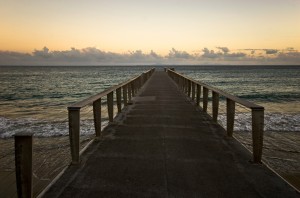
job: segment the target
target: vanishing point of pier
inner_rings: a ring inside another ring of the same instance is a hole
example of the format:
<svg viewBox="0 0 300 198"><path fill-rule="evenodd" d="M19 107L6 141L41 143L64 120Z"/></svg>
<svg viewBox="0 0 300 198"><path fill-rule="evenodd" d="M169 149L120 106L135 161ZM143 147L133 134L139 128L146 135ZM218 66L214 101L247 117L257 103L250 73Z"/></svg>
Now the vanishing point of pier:
<svg viewBox="0 0 300 198"><path fill-rule="evenodd" d="M69 107L69 121L72 159L72 163L42 196L47 197L187 197L299 197L297 191L290 186L261 162L263 138L263 107L247 102L207 85L198 83L166 68L165 72L150 70L139 77L80 102ZM252 125L253 147L252 154L232 136L234 119L235 103L239 103L252 110ZM79 156L80 109L87 104L93 104L96 138L83 153ZM220 94L226 98L227 110L227 126L226 130L217 123L219 100ZM101 131L101 100L106 96L110 123L105 129ZM212 116L207 114L208 102L212 103ZM212 101L207 100L209 90L212 94ZM114 104L114 93L117 100ZM122 110L121 101L125 105ZM114 116L116 109L119 113Z"/></svg>

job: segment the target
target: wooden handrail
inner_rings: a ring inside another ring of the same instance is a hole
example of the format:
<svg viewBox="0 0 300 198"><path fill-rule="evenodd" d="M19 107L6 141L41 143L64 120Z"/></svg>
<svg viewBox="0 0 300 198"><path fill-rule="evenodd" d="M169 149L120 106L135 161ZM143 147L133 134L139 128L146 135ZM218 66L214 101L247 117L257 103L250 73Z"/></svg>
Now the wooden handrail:
<svg viewBox="0 0 300 198"><path fill-rule="evenodd" d="M119 114L121 112L122 100L121 93L123 93L123 100L124 106L127 106L127 99L131 100L131 99L148 79L149 79L155 69L153 68L125 82L121 83L93 96L90 97L76 103L68 107L69 129L70 144L71 150L72 164L79 164L80 162L79 146L80 132L80 112L81 108L91 104L93 105L94 122L96 138L99 138L101 135L101 110L102 106L101 99L103 97L107 97L107 105L109 120L109 122L113 122L114 118L114 92L116 93L117 107Z"/></svg>
<svg viewBox="0 0 300 198"><path fill-rule="evenodd" d="M80 109L90 104L99 99L116 90L138 79L141 76L137 76L129 80L114 86L107 89L97 94L83 100L75 103L70 106L68 106L68 109ZM154 69L151 69L145 72L143 73L147 73Z"/></svg>
<svg viewBox="0 0 300 198"><path fill-rule="evenodd" d="M226 92L219 89L211 86L199 81L197 81L189 77L183 75L179 73L169 69L167 69L167 71L173 73L190 81L194 83L202 86L225 97L234 101L248 108L253 109L263 109L265 108L261 106L253 103L246 100L244 100Z"/></svg>
<svg viewBox="0 0 300 198"><path fill-rule="evenodd" d="M164 69L169 75L178 85L181 90L185 93L193 100L195 99L195 86L197 86L197 94L196 105L199 107L200 103L201 85L203 88L203 103L202 110L207 113L208 101L208 94L210 90L212 93L212 117L213 121L217 122L218 118L219 104L219 99L220 95L226 98L227 133L230 138L232 135L234 126L235 108L235 103L238 103L243 106L247 108L251 109L252 123L252 134L253 156L253 161L260 164L262 156L263 141L264 123L264 107L255 104L246 100L239 98L219 89L185 76L181 74L174 71L174 69Z"/></svg>

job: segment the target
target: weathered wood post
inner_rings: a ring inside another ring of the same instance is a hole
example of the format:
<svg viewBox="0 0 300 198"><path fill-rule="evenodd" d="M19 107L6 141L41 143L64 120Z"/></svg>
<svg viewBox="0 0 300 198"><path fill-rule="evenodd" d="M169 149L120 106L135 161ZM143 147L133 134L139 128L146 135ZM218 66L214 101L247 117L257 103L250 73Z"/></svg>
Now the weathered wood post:
<svg viewBox="0 0 300 198"><path fill-rule="evenodd" d="M147 75L148 74L144 73L142 75L142 82L141 86L143 86L147 80L148 78L147 79Z"/></svg>
<svg viewBox="0 0 300 198"><path fill-rule="evenodd" d="M179 77L179 86L180 90L184 91L183 90L184 85L183 78L181 77Z"/></svg>
<svg viewBox="0 0 300 198"><path fill-rule="evenodd" d="M182 78L183 82L183 92L186 93L186 80L183 76Z"/></svg>
<svg viewBox="0 0 300 198"><path fill-rule="evenodd" d="M135 81L132 81L130 84L132 97L136 96L135 95Z"/></svg>
<svg viewBox="0 0 300 198"><path fill-rule="evenodd" d="M198 83L197 86L197 90L196 101L196 105L199 106L200 104L201 88L201 87Z"/></svg>
<svg viewBox="0 0 300 198"><path fill-rule="evenodd" d="M195 98L195 83L193 81L191 85L192 87L192 99L194 102Z"/></svg>
<svg viewBox="0 0 300 198"><path fill-rule="evenodd" d="M264 122L264 108L262 107L260 108L252 108L252 132L253 150L253 159L254 163L261 163L263 144L263 140Z"/></svg>
<svg viewBox="0 0 300 198"><path fill-rule="evenodd" d="M71 152L72 160L72 164L78 164L80 163L79 154L79 145L80 127L80 108L78 107L68 107L69 128L69 133Z"/></svg>
<svg viewBox="0 0 300 198"><path fill-rule="evenodd" d="M129 83L128 85L127 83L128 95L128 101L131 101L132 96L132 92L131 83Z"/></svg>
<svg viewBox="0 0 300 198"><path fill-rule="evenodd" d="M141 87L141 82L142 76L139 76L136 81L137 85L136 94L138 91Z"/></svg>
<svg viewBox="0 0 300 198"><path fill-rule="evenodd" d="M219 105L219 95L218 93L213 91L212 94L212 107L213 117L213 121L217 122L218 117Z"/></svg>
<svg viewBox="0 0 300 198"><path fill-rule="evenodd" d="M181 76L181 89L184 93L185 89L185 81L184 77Z"/></svg>
<svg viewBox="0 0 300 198"><path fill-rule="evenodd" d="M208 92L209 90L205 87L203 87L203 111L206 112L207 112L208 100Z"/></svg>
<svg viewBox="0 0 300 198"><path fill-rule="evenodd" d="M124 85L122 88L123 92L123 96L124 106L127 106L127 89L128 91L127 85Z"/></svg>
<svg viewBox="0 0 300 198"><path fill-rule="evenodd" d="M135 80L136 86L137 84L135 92L137 95L137 93L140 88L140 79L141 77L140 76Z"/></svg>
<svg viewBox="0 0 300 198"><path fill-rule="evenodd" d="M180 83L180 79L178 75L174 74L173 73L175 80L176 78L176 82L178 86Z"/></svg>
<svg viewBox="0 0 300 198"><path fill-rule="evenodd" d="M187 86L188 88L187 84L187 80L188 79L184 78L184 92L186 95L187 91Z"/></svg>
<svg viewBox="0 0 300 198"><path fill-rule="evenodd" d="M99 98L99 99L93 102L93 108L94 122L96 137L99 138L101 134L101 98Z"/></svg>
<svg viewBox="0 0 300 198"><path fill-rule="evenodd" d="M114 109L113 108L113 91L107 94L107 104L108 110L109 122L113 122Z"/></svg>
<svg viewBox="0 0 300 198"><path fill-rule="evenodd" d="M15 142L15 159L16 177L17 191L18 197L31 198L33 195L32 188L33 190L32 179L32 138L33 134L31 133L19 133L14 136Z"/></svg>
<svg viewBox="0 0 300 198"><path fill-rule="evenodd" d="M188 84L189 85L188 79L185 78L185 92L188 96L189 88Z"/></svg>
<svg viewBox="0 0 300 198"><path fill-rule="evenodd" d="M135 90L136 94L140 88L141 76L140 76L135 80L136 86L136 92Z"/></svg>
<svg viewBox="0 0 300 198"><path fill-rule="evenodd" d="M141 88L143 86L146 81L147 78L145 73L142 73L141 76Z"/></svg>
<svg viewBox="0 0 300 198"><path fill-rule="evenodd" d="M142 81L141 86L142 87L144 85L147 79L147 74L145 73L143 73L141 77L141 83Z"/></svg>
<svg viewBox="0 0 300 198"><path fill-rule="evenodd" d="M122 108L121 100L122 102L121 95L121 88L117 88L116 91L117 105L118 113L120 113Z"/></svg>
<svg viewBox="0 0 300 198"><path fill-rule="evenodd" d="M235 101L232 100L228 98L226 100L227 117L227 135L230 137L232 137L233 133L234 125L235 109Z"/></svg>
<svg viewBox="0 0 300 198"><path fill-rule="evenodd" d="M188 96L191 97L191 84L192 84L191 80L188 80Z"/></svg>

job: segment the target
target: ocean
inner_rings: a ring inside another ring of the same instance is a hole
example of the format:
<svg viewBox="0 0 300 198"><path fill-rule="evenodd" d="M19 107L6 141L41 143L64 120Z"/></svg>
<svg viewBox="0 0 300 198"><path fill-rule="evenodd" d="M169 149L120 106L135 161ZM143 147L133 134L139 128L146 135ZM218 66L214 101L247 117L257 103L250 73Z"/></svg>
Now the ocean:
<svg viewBox="0 0 300 198"><path fill-rule="evenodd" d="M0 69L0 138L11 138L15 133L24 132L32 132L37 136L41 137L64 136L68 136L67 110L67 106L81 100L100 92L112 86L136 76L154 66L76 66L63 67L53 66L41 67L23 66L21 67L13 66L6 67L2 66ZM229 93L265 107L265 121L266 125L265 130L275 132L300 132L300 66L174 66L175 70L183 74L205 83L219 88ZM82 134L93 134L93 123L91 120L84 123L90 127L82 131ZM250 127L243 124L236 123L235 130L242 131ZM237 117L249 116L247 113L241 114L237 113ZM164 66L155 66L156 69L163 70ZM221 112L220 118L222 123L223 116Z"/></svg>

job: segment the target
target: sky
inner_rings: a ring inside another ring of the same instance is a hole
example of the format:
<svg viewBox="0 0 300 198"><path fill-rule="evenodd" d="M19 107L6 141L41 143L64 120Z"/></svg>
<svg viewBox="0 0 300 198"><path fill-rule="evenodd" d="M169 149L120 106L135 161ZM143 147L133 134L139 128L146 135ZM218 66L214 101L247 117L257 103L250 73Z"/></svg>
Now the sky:
<svg viewBox="0 0 300 198"><path fill-rule="evenodd" d="M29 65L33 64L54 65L85 64L89 65L140 64L296 64L300 64L300 0L160 0L30 0L22 1L18 0L0 0L0 65Z"/></svg>

